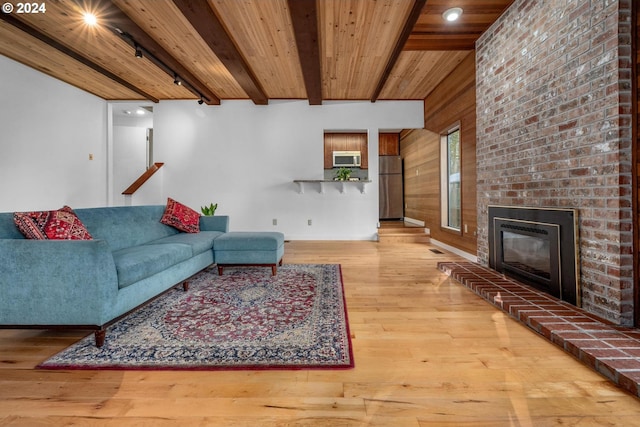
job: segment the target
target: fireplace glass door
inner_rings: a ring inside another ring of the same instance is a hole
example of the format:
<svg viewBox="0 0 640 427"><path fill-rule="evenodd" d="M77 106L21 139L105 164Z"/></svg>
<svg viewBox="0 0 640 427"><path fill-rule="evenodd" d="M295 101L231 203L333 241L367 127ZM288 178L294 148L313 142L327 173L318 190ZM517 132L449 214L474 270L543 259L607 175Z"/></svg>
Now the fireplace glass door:
<svg viewBox="0 0 640 427"><path fill-rule="evenodd" d="M559 234L558 227L550 224L502 218L495 218L495 224L496 242L495 248L498 252L496 259L496 270L510 275L524 282L560 298L561 294L560 257L558 242Z"/></svg>
<svg viewBox="0 0 640 427"><path fill-rule="evenodd" d="M550 245L548 239L507 231L502 231L503 248L503 266L506 268L516 269L550 281L551 275Z"/></svg>

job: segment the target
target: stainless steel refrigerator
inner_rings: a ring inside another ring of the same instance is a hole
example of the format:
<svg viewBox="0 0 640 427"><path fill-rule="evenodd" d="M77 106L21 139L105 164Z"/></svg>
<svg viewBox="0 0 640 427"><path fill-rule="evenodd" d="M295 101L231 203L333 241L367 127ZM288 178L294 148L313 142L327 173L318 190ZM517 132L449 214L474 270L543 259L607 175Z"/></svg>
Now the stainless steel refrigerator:
<svg viewBox="0 0 640 427"><path fill-rule="evenodd" d="M403 209L403 178L402 174L403 170L402 164L402 160L400 156L379 156L379 219L402 219L404 214Z"/></svg>

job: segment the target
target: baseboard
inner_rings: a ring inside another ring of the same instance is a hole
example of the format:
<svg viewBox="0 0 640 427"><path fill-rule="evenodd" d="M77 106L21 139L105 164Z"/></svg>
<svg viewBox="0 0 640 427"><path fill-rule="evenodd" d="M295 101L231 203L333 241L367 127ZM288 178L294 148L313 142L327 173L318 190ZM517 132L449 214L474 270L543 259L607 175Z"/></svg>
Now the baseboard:
<svg viewBox="0 0 640 427"><path fill-rule="evenodd" d="M407 217L404 217L404 221L412 224L424 227L425 225L425 223L426 222L415 219Z"/></svg>
<svg viewBox="0 0 640 427"><path fill-rule="evenodd" d="M374 242L378 240L377 233L364 235L347 236L333 235L323 235L319 236L313 235L314 236L306 235L293 235L285 233L285 239L289 241L374 241Z"/></svg>
<svg viewBox="0 0 640 427"><path fill-rule="evenodd" d="M464 251L444 243L437 240L430 238L430 243L434 245L442 248L446 250L462 257L472 262L478 263L477 256Z"/></svg>

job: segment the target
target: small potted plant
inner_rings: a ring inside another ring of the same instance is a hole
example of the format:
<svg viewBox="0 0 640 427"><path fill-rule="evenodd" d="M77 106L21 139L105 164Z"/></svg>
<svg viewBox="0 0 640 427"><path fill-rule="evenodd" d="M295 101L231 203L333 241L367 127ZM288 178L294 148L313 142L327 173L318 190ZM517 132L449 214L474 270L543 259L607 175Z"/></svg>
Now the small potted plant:
<svg viewBox="0 0 640 427"><path fill-rule="evenodd" d="M214 215L218 205L216 204L211 203L209 206L205 206L201 207L201 211L204 216L212 216Z"/></svg>
<svg viewBox="0 0 640 427"><path fill-rule="evenodd" d="M339 181L348 181L350 178L352 171L352 170L348 168L342 167L336 172L335 179Z"/></svg>

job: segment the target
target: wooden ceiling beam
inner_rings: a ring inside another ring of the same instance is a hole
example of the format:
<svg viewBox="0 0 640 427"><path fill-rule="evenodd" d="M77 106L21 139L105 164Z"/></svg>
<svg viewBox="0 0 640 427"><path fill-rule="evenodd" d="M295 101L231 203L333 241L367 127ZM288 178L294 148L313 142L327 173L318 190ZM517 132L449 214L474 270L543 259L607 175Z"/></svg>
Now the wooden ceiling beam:
<svg viewBox="0 0 640 427"><path fill-rule="evenodd" d="M158 104L159 100L153 96L116 75L107 70L79 53L71 49L46 35L30 25L14 17L14 15L2 13L0 19L48 45L84 65L90 68L117 83L139 94L148 100Z"/></svg>
<svg viewBox="0 0 640 427"><path fill-rule="evenodd" d="M384 71L371 98L371 102L375 102L379 96L383 89L404 47L405 43L408 39L415 25L418 20L427 0L415 0L412 8L394 48L388 60Z"/></svg>
<svg viewBox="0 0 640 427"><path fill-rule="evenodd" d="M432 33L428 34L422 33L412 33L406 42L403 50L408 51L438 51L461 50L471 50L475 49L475 44L481 33L475 34L470 34Z"/></svg>
<svg viewBox="0 0 640 427"><path fill-rule="evenodd" d="M321 66L319 48L318 20L317 13L316 0L288 0L288 4L290 15L293 25L298 53L304 80L308 99L310 105L322 105L322 85Z"/></svg>
<svg viewBox="0 0 640 427"><path fill-rule="evenodd" d="M200 0L172 0L209 47L225 66L234 78L256 105L268 105L268 98L260 83L229 35L226 31L224 26L206 1Z"/></svg>
<svg viewBox="0 0 640 427"><path fill-rule="evenodd" d="M220 100L216 94L212 91L160 45L121 10L117 6L106 0L101 0L99 8L107 17L106 20L112 31L121 37L134 47L137 45L147 54L147 58L157 66L173 78L173 73L177 74L185 87L195 95L202 98L207 105L220 105Z"/></svg>

